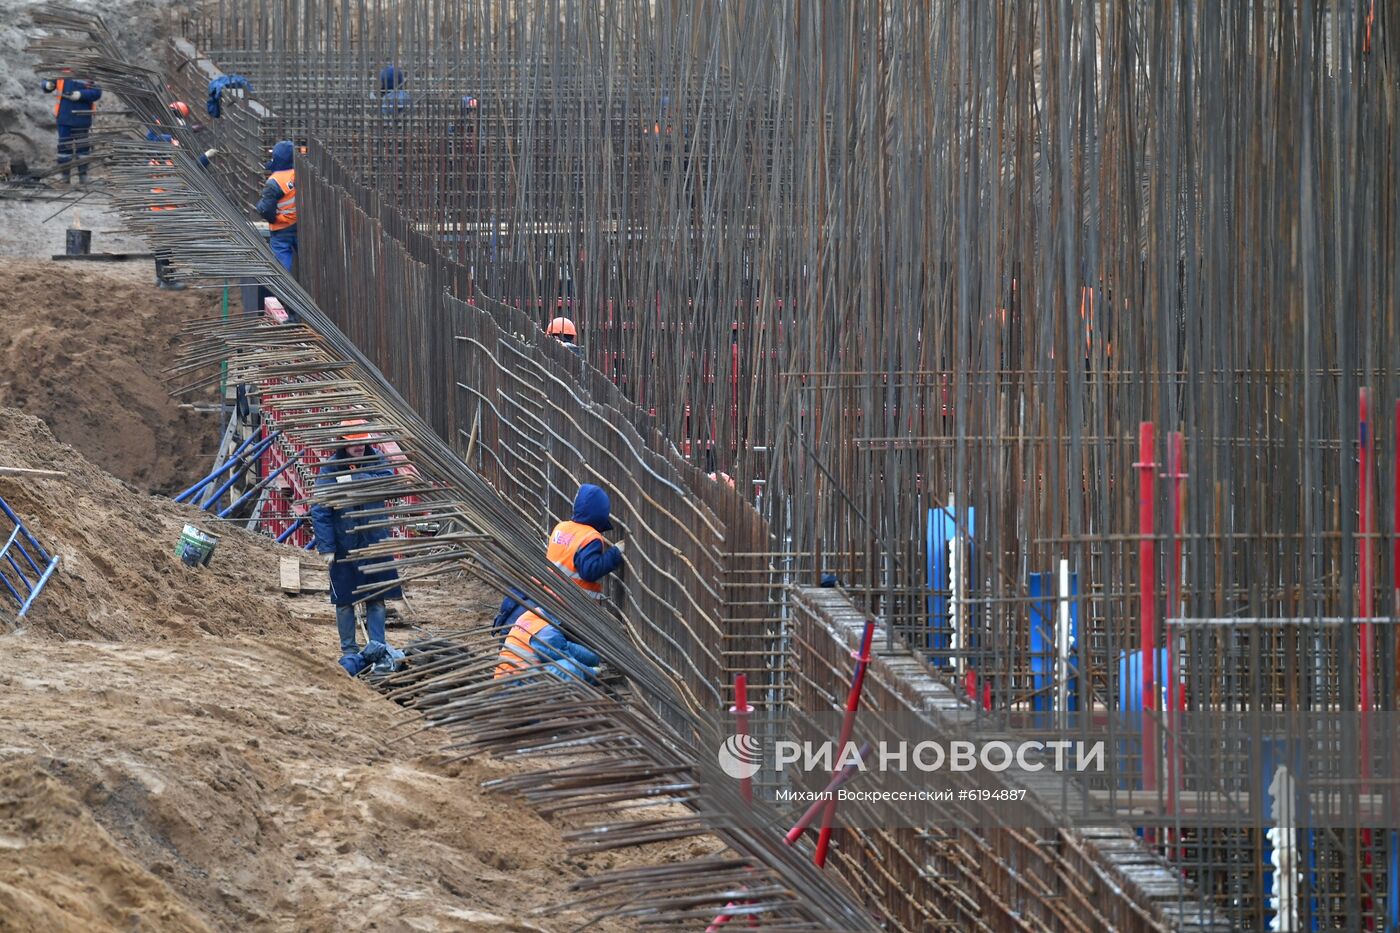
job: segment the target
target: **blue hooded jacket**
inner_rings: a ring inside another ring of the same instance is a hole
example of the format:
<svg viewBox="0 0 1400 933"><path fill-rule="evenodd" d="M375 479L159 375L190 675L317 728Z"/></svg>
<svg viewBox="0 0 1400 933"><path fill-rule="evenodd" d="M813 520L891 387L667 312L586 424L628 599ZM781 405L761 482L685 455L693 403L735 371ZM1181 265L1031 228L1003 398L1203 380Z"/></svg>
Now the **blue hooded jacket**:
<svg viewBox="0 0 1400 933"><path fill-rule="evenodd" d="M580 577L587 582L596 582L621 567L623 553L614 546L607 546L602 540L595 540L582 547L574 556L574 564ZM593 484L581 485L574 501L572 520L589 526L604 534L614 528L610 520L610 498L605 490Z"/></svg>
<svg viewBox="0 0 1400 933"><path fill-rule="evenodd" d="M404 77L403 72L398 69L393 65L387 65L379 73L380 91L383 92L398 88L404 83Z"/></svg>
<svg viewBox="0 0 1400 933"><path fill-rule="evenodd" d="M281 140L273 147L270 160L264 165L267 171L272 172L290 169L294 167L294 144L289 140Z"/></svg>
<svg viewBox="0 0 1400 933"><path fill-rule="evenodd" d="M265 220L271 223L276 219L277 205L282 195L281 189L275 181L269 179L265 184L256 207L258 214ZM282 140L273 147L271 159L264 165L268 172L275 172L294 168L294 146L290 140ZM271 233L275 237L286 237L295 236L297 226L294 224L290 227Z"/></svg>
<svg viewBox="0 0 1400 933"><path fill-rule="evenodd" d="M65 77L62 85L63 96L59 98L56 121L59 126L80 129L91 128L95 101L100 99L103 93L101 89L81 79ZM51 91L57 87L57 80L45 82L45 91ZM76 91L80 93L81 99L77 101L70 100L66 95ZM55 88L50 88L48 84L53 84Z"/></svg>
<svg viewBox="0 0 1400 933"><path fill-rule="evenodd" d="M380 500L345 509L334 509L319 503L312 506L310 511L316 551L336 558L330 569L330 601L337 606L353 603L355 592L363 586L388 583L397 580L397 573L391 568L368 571L364 567L377 561L363 559L351 560L348 556L349 552L387 539L391 535L386 527L362 527L377 521L377 516L365 516L361 513L383 508L385 504ZM366 445L366 456L377 456L376 461L356 468L347 481L358 482L384 479L393 475L393 467L373 445ZM342 447L320 467L314 485L320 486L338 483L337 475L343 473L348 452ZM403 597L398 587L377 595L377 599L399 599Z"/></svg>

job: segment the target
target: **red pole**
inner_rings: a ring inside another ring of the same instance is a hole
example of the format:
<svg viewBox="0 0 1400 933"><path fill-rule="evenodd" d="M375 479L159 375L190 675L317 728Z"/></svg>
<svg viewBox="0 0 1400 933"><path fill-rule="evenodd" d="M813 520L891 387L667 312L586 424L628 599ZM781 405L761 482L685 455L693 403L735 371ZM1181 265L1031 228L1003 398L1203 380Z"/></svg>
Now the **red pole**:
<svg viewBox="0 0 1400 933"><path fill-rule="evenodd" d="M736 716L736 736L748 736L748 714L754 710L747 702L747 674L740 673L735 676L734 690L735 694L735 704L730 711ZM721 911L706 928L706 933L713 933L732 920L734 915ZM746 804L752 805L752 781L750 777L741 778L741 794ZM726 904L726 910L734 907L748 905L750 901L731 901ZM756 917L748 915L748 926L757 927ZM746 747L743 742L740 747Z"/></svg>
<svg viewBox="0 0 1400 933"><path fill-rule="evenodd" d="M746 674L740 673L735 676L735 707L731 710L736 716L736 734L742 737L748 736L748 714L754 709L747 704ZM741 794L746 804L752 804L752 777L744 777L740 781Z"/></svg>
<svg viewBox="0 0 1400 933"><path fill-rule="evenodd" d="M785 836L785 842L789 845L794 844L802 835L819 812L825 805L825 795L833 792L852 778L859 767L855 762L845 766L839 774L832 777L817 800L813 802ZM859 757L862 762L868 758L872 749L871 744L865 743L859 751Z"/></svg>
<svg viewBox="0 0 1400 933"><path fill-rule="evenodd" d="M1359 655L1359 697L1361 793L1367 793L1370 767L1369 714L1372 702L1372 679L1373 599L1372 586L1373 562L1371 477L1373 469L1374 447L1369 415L1370 401L1370 388L1360 387L1358 396L1359 440L1358 461L1358 515ZM1375 929L1374 918L1368 914L1372 901L1368 891L1376 891L1378 880L1373 874L1371 850L1372 834L1369 828L1362 831L1363 858L1367 871L1368 890L1361 902L1368 913L1367 930Z"/></svg>
<svg viewBox="0 0 1400 933"><path fill-rule="evenodd" d="M1152 422L1141 422L1140 426L1139 459L1134 465L1139 471L1139 504L1140 638L1143 753L1143 790L1154 790L1157 780L1157 732L1153 715L1156 708L1155 646L1156 636L1155 596L1156 592L1154 522L1155 489L1154 426Z"/></svg>
<svg viewBox="0 0 1400 933"><path fill-rule="evenodd" d="M850 739L869 660L874 630L874 620L866 620L859 654L855 655L856 663L848 698L840 736L836 748L836 761L840 761L842 754ZM836 803L834 795L825 805L814 861L818 867L824 866L832 830ZM839 770L833 767L833 777L839 774Z"/></svg>
<svg viewBox="0 0 1400 933"><path fill-rule="evenodd" d="M1184 436L1182 432L1171 432L1169 436L1168 464L1171 506L1173 517L1174 541L1168 592L1168 616L1179 616L1181 612L1182 538L1184 527L1184 481L1186 477L1185 464ZM1176 743L1176 731L1178 711L1183 705L1184 696L1181 688L1176 638L1172 630L1167 630L1167 670L1168 772L1167 803L1168 813L1175 813L1177 787L1179 780L1179 755Z"/></svg>

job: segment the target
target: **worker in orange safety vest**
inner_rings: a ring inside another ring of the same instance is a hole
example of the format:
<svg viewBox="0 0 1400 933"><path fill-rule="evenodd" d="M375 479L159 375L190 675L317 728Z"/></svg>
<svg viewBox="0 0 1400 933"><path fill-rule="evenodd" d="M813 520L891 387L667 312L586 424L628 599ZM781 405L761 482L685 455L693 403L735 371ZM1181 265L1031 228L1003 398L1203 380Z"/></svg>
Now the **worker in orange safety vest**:
<svg viewBox="0 0 1400 933"><path fill-rule="evenodd" d="M564 633L536 612L528 610L519 616L503 643L494 675L497 679L540 665L560 679L577 679L595 683L601 659L595 652L583 645L567 638Z"/></svg>
<svg viewBox="0 0 1400 933"><path fill-rule="evenodd" d="M43 81L43 88L46 93L58 93L53 112L57 129L57 163L62 169L63 184L69 184L71 180L70 162L84 160L90 153L89 134L96 105L103 92L95 83L73 77L72 68L62 68L63 77ZM87 163L80 161L77 166L80 185L87 180Z"/></svg>
<svg viewBox="0 0 1400 933"><path fill-rule="evenodd" d="M290 140L282 140L275 145L266 168L270 173L257 206L257 211L269 224L269 245L279 262L288 272L292 272L297 250L297 213L295 187L294 146Z"/></svg>
<svg viewBox="0 0 1400 933"><path fill-rule="evenodd" d="M621 545L609 546L603 534L613 528L610 518L610 497L601 487L591 484L582 484L576 496L571 518L556 525L548 539L546 558L594 599L604 599L603 578L621 568L623 555Z"/></svg>

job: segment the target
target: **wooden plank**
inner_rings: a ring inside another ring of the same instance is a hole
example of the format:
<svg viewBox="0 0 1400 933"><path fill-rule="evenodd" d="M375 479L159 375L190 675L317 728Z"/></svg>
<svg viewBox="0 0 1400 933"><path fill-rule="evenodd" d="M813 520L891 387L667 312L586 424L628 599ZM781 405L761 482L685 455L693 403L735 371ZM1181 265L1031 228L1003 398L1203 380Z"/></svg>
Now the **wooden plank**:
<svg viewBox="0 0 1400 933"><path fill-rule="evenodd" d="M0 466L0 476L23 476L46 477L65 477L69 474L64 471L59 471L25 468L16 467Z"/></svg>
<svg viewBox="0 0 1400 933"><path fill-rule="evenodd" d="M300 567L300 562L298 558L291 556L281 556L279 570L281 588L285 593L300 594L301 590Z"/></svg>

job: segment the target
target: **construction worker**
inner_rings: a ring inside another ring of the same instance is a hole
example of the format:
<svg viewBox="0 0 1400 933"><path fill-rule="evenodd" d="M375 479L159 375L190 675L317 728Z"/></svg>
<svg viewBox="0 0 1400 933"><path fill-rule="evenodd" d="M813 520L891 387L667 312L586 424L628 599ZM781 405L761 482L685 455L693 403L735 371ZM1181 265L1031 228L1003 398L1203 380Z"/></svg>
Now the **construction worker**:
<svg viewBox="0 0 1400 933"><path fill-rule="evenodd" d="M546 558L593 598L604 599L602 579L615 571L622 563L622 545L608 546L602 533L613 529L610 519L610 499L605 491L596 485L583 484L575 497L572 519L555 525L547 544ZM533 608L527 595L513 586L503 599L491 628L498 637L506 635L523 615Z"/></svg>
<svg viewBox="0 0 1400 933"><path fill-rule="evenodd" d="M518 619L531 608L529 598L525 593L515 587L511 587L504 598L492 625L492 633L502 639L506 637Z"/></svg>
<svg viewBox="0 0 1400 933"><path fill-rule="evenodd" d="M62 177L65 184L71 183L71 172L68 166L75 159L85 159L90 152L88 138L96 103L102 97L102 89L93 83L72 77L71 69L63 68L64 78L46 79L43 84L45 92L59 94L54 109L57 127L57 164L63 167ZM87 165L83 162L77 166L80 185L87 180Z"/></svg>
<svg viewBox="0 0 1400 933"><path fill-rule="evenodd" d="M540 664L560 680L583 680L595 684L601 659L595 652L580 643L569 640L560 630L534 611L524 611L513 625L502 646L494 676L496 680Z"/></svg>
<svg viewBox="0 0 1400 933"><path fill-rule="evenodd" d="M295 190L294 147L290 140L282 140L274 146L266 168L270 173L257 206L257 211L269 224L269 245L279 262L288 272L292 272L297 252L297 214Z"/></svg>
<svg viewBox="0 0 1400 933"><path fill-rule="evenodd" d="M373 517L360 518L362 513L384 508L384 502L371 502L339 510L319 503L310 509L316 549L328 562L330 581L330 599L335 608L342 655L358 653L355 611L356 591L364 588L398 583L397 573L392 569L369 571L364 569L365 561L349 558L350 552L389 538L389 530L383 527L365 528L362 524L374 521ZM343 445L321 466L316 482L317 487L382 479L394 475L389 463L371 442L371 435L358 429L367 423L362 420L348 420L341 423ZM385 644L386 599L402 599L402 589L395 585L364 600L369 641Z"/></svg>
<svg viewBox="0 0 1400 933"><path fill-rule="evenodd" d="M411 94L402 87L405 77L403 72L391 64L384 67L379 73L379 92L381 111L385 115L407 111L411 105Z"/></svg>
<svg viewBox="0 0 1400 933"><path fill-rule="evenodd" d="M622 565L623 553L621 545L609 546L603 534L613 528L610 518L610 497L601 487L590 484L582 484L575 497L571 519L557 524L549 536L546 557L557 569L572 580L590 596L601 601L605 596L602 580Z"/></svg>
<svg viewBox="0 0 1400 933"><path fill-rule="evenodd" d="M576 354L581 354L581 347L577 342L577 328L570 319L560 316L553 319L546 328L546 334L557 339Z"/></svg>
<svg viewBox="0 0 1400 933"><path fill-rule="evenodd" d="M183 290L186 285L171 277L169 270L169 260L157 254L154 260L157 287L164 290ZM185 126L191 112L187 104L178 100L171 103L168 107L176 123L180 126ZM146 140L153 142L162 142L179 148L179 141L170 134L158 132L155 127L147 129ZM199 160L201 166L208 168L212 159L219 154L218 148L210 148L201 153ZM168 204L152 204L149 209L154 211L174 210L178 205ZM152 159L147 162L152 166L164 165L173 168L174 162L170 159L159 160ZM154 194L164 194L166 189L159 187L153 187L150 191ZM191 128L193 133L203 128L197 125Z"/></svg>

